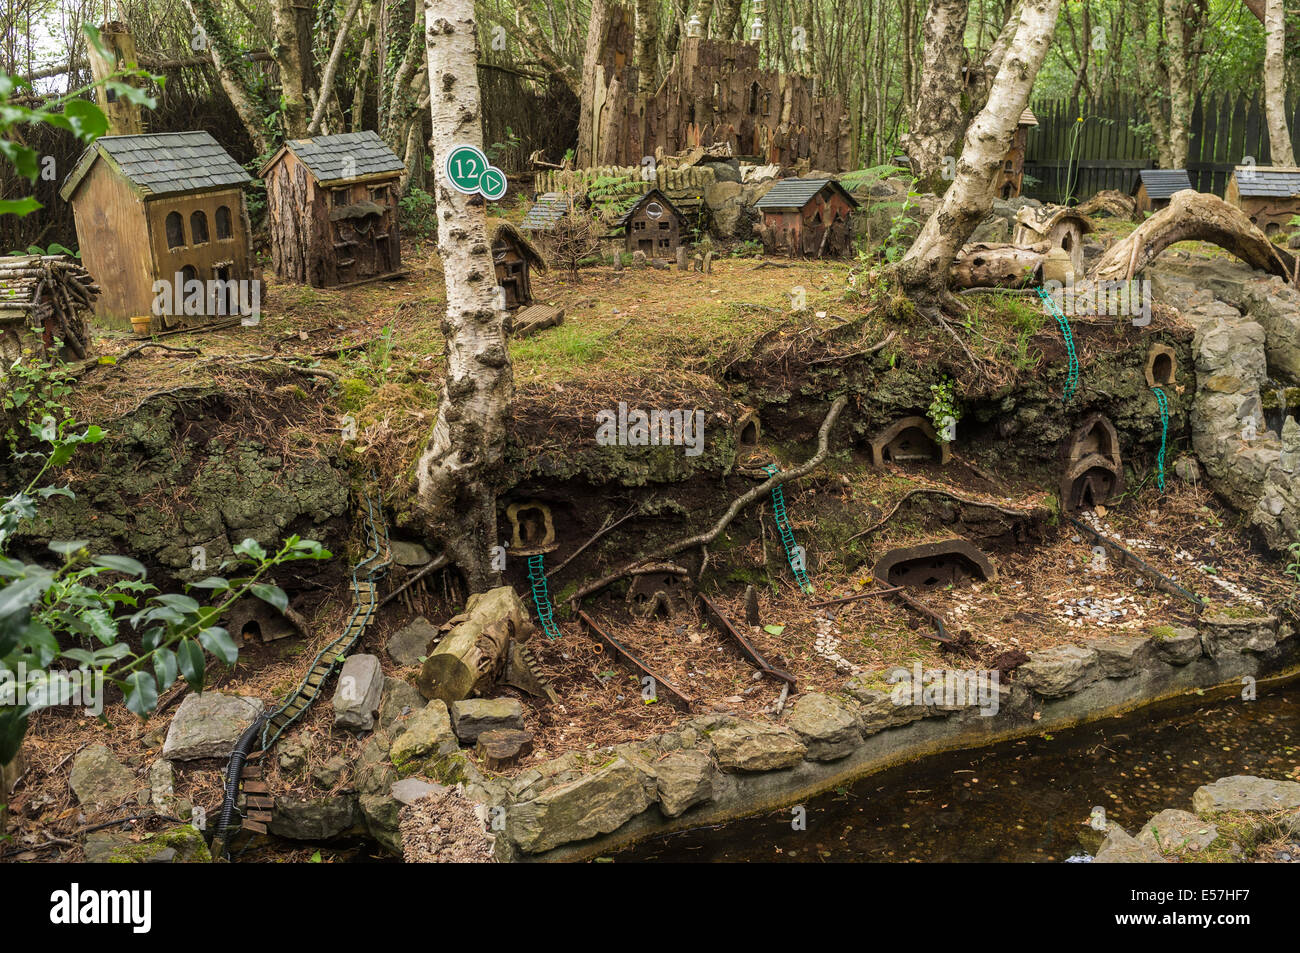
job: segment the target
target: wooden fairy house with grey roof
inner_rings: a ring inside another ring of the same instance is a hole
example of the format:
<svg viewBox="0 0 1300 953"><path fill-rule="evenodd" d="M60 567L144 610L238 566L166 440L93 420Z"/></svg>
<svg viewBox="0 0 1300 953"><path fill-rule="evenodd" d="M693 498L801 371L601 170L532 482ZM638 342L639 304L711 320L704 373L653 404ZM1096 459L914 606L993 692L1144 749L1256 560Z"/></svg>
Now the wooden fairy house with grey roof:
<svg viewBox="0 0 1300 953"><path fill-rule="evenodd" d="M99 277L102 292L95 303L95 315L115 327L130 328L132 317L153 315L155 326L171 327L183 320L169 304L181 297L156 294L155 281L212 283L253 280L249 224L243 187L252 177L205 131L101 137L86 150L61 188L60 196L72 204L83 264L90 273ZM197 323L237 312L237 306L223 294L190 311L184 323Z"/></svg>
<svg viewBox="0 0 1300 953"><path fill-rule="evenodd" d="M615 227L624 227L626 249L630 254L640 250L649 258L675 258L683 237L688 228L687 219L659 188L652 188L633 204L615 223Z"/></svg>
<svg viewBox="0 0 1300 953"><path fill-rule="evenodd" d="M1144 213L1158 211L1168 206L1173 195L1179 191L1193 188L1187 170L1144 169L1139 171L1130 192L1135 201L1135 215L1140 219Z"/></svg>
<svg viewBox="0 0 1300 953"><path fill-rule="evenodd" d="M352 284L397 273L401 270L400 231L398 220L399 181L405 165L374 131L365 131L287 141L261 169L267 191L267 214L275 272L280 278L321 288Z"/></svg>
<svg viewBox="0 0 1300 953"><path fill-rule="evenodd" d="M1300 168L1244 166L1237 166L1230 177L1225 192L1225 200L1243 211L1258 228L1270 235L1287 228L1291 218L1300 213Z"/></svg>
<svg viewBox="0 0 1300 953"><path fill-rule="evenodd" d="M754 204L764 219L754 227L769 254L782 254L792 257L839 257L850 250L850 218L859 204L836 180L828 178L793 178L778 181Z"/></svg>
<svg viewBox="0 0 1300 953"><path fill-rule="evenodd" d="M573 207L572 197L566 192L548 192L538 196L534 204L526 213L520 224L521 229L528 232L548 232L553 231L558 222L570 213Z"/></svg>

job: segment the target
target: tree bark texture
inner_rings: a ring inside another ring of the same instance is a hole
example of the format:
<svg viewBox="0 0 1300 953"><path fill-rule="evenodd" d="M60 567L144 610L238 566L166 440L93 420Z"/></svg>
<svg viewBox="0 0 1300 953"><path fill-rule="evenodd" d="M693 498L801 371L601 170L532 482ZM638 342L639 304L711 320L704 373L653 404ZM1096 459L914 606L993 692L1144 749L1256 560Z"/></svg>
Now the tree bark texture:
<svg viewBox="0 0 1300 953"><path fill-rule="evenodd" d="M954 161L964 128L966 116L963 107L964 36L968 15L968 0L931 0L923 29L924 44L920 85L912 111L910 131L902 137L902 145L911 159L918 178L920 191L940 191L944 188L943 175L946 156Z"/></svg>

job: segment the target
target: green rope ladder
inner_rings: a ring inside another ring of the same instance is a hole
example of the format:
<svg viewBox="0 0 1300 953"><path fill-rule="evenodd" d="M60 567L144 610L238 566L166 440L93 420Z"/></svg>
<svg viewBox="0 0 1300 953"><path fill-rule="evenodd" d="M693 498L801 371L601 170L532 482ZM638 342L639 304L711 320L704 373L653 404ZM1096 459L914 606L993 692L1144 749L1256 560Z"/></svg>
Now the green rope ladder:
<svg viewBox="0 0 1300 953"><path fill-rule="evenodd" d="M532 587L532 594L538 616L545 634L552 639L559 638L562 634L553 620L553 610L549 595L544 568L544 558L542 553L528 557L528 577Z"/></svg>
<svg viewBox="0 0 1300 953"><path fill-rule="evenodd" d="M1165 488L1165 471L1164 467L1166 454L1169 423L1169 409L1167 397L1160 387L1152 387L1159 407L1162 429L1161 444L1157 459L1157 485L1162 493Z"/></svg>
<svg viewBox="0 0 1300 953"><path fill-rule="evenodd" d="M1070 401L1077 392L1079 381L1079 364L1074 344L1073 334L1067 318L1061 311L1049 293L1044 288L1038 288L1037 292L1049 314L1055 318L1061 330L1069 361L1069 369L1062 400L1066 402Z"/></svg>
<svg viewBox="0 0 1300 953"><path fill-rule="evenodd" d="M773 511L776 522L791 570L795 577L800 589L807 594L811 594L814 590L804 566L804 560L796 555L798 548L787 516L782 486L778 484L772 488L771 494ZM781 471L775 464L768 464L763 469L772 477Z"/></svg>

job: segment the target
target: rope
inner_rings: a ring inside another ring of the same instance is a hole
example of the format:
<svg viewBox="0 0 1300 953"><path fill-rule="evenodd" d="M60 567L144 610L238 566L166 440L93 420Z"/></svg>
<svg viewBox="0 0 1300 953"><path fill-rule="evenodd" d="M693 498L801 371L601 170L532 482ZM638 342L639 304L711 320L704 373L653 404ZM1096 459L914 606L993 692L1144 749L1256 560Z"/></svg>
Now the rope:
<svg viewBox="0 0 1300 953"><path fill-rule="evenodd" d="M538 554L528 557L528 577L531 584L534 604L544 632L551 639L560 638L562 634L553 621L553 609L549 595L544 567L544 555Z"/></svg>
<svg viewBox="0 0 1300 953"><path fill-rule="evenodd" d="M797 546L787 515L782 485L778 484L771 491L772 506L776 523L787 557L792 572L800 589L807 594L811 594L814 590L804 566L804 559L798 554L803 551ZM763 468L771 477L781 472L775 464L768 464Z"/></svg>
<svg viewBox="0 0 1300 953"><path fill-rule="evenodd" d="M1167 445L1167 439L1169 423L1169 410L1167 397L1159 386L1152 389L1158 403L1162 427L1161 444L1157 459L1157 483L1159 490L1163 493L1165 486L1165 472L1164 467Z"/></svg>
<svg viewBox="0 0 1300 953"><path fill-rule="evenodd" d="M1051 295L1044 288L1038 288L1037 292L1049 314L1053 316L1057 322L1062 334L1069 361L1068 375L1062 398L1064 402L1069 402L1077 392L1079 381L1079 364L1075 347L1072 331L1066 316L1062 313Z"/></svg>

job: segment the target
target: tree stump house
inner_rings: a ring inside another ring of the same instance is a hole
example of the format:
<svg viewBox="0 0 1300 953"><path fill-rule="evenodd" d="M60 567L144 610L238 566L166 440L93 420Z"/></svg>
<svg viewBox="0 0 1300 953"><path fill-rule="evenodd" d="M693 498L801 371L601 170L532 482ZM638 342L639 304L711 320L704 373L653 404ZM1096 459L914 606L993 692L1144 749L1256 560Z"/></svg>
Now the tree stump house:
<svg viewBox="0 0 1300 953"><path fill-rule="evenodd" d="M1029 128L1038 126L1038 120L1030 109L1024 108L1010 147L1003 161L1003 167L998 183L998 194L1004 201L1020 196L1022 189Z"/></svg>
<svg viewBox="0 0 1300 953"><path fill-rule="evenodd" d="M1270 236L1288 227L1291 218L1300 213L1300 168L1237 166L1230 177L1225 192L1225 201L1241 209L1257 227Z"/></svg>
<svg viewBox="0 0 1300 953"><path fill-rule="evenodd" d="M101 137L86 150L60 190L61 198L72 203L83 264L90 273L101 277L102 293L95 303L96 316L115 327L130 328L132 316L156 315L160 324L170 326L168 304L184 295L184 286L165 296L156 292L155 281L173 283L251 281L250 230L243 187L252 178L205 130L173 133ZM201 316L214 317L238 311L225 293L205 299Z"/></svg>
<svg viewBox="0 0 1300 953"><path fill-rule="evenodd" d="M275 272L280 278L322 288L351 284L397 273L401 270L398 187L404 164L374 131L365 131L287 141L260 170L267 188L267 214Z"/></svg>
<svg viewBox="0 0 1300 953"><path fill-rule="evenodd" d="M845 254L850 248L850 217L859 204L836 180L827 178L802 178L778 180L755 204L764 219L755 229L769 254L784 254L790 257L835 257Z"/></svg>

